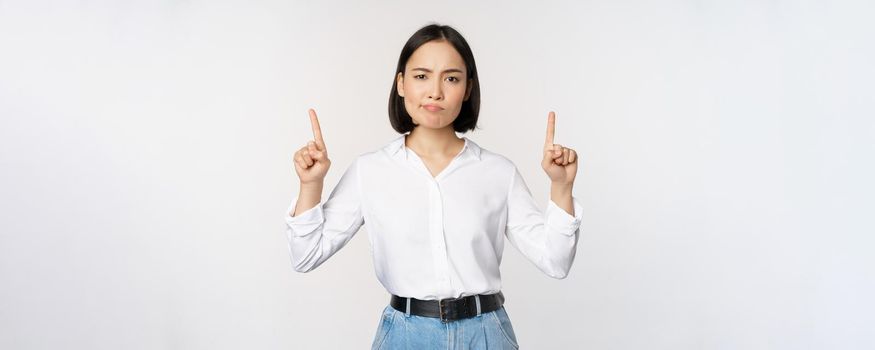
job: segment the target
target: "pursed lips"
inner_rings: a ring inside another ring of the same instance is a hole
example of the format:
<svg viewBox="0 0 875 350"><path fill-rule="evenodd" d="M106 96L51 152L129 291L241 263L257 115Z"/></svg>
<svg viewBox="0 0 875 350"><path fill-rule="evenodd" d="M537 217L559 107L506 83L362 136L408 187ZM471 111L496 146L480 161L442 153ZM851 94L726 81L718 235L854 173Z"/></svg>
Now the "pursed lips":
<svg viewBox="0 0 875 350"><path fill-rule="evenodd" d="M430 111L434 112L438 111L443 110L443 108L439 106L435 105L427 104L429 105L425 105L422 107Z"/></svg>

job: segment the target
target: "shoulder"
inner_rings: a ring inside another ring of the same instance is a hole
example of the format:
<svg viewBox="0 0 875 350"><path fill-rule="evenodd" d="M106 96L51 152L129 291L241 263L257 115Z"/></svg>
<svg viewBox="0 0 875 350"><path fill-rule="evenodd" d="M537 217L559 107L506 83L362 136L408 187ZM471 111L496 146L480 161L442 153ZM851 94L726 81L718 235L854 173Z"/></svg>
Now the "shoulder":
<svg viewBox="0 0 875 350"><path fill-rule="evenodd" d="M353 165L368 164L379 164L383 162L388 161L399 152L404 141L404 135L400 135L383 145L358 155L353 160Z"/></svg>
<svg viewBox="0 0 875 350"><path fill-rule="evenodd" d="M516 165L511 159L504 155L482 147L468 140L471 144L472 148L477 150L474 154L479 154L479 158L472 163L468 163L475 166L469 169L477 174L472 176L488 183L481 184L481 188L488 188L493 187L499 191L507 190L508 191L517 180L516 180L519 175L519 171Z"/></svg>
<svg viewBox="0 0 875 350"><path fill-rule="evenodd" d="M502 154L487 149L468 139L469 144L476 155L479 155L479 159L473 164L476 164L476 170L479 174L496 181L496 184L504 184L508 181L513 182L519 172L515 163L509 158Z"/></svg>
<svg viewBox="0 0 875 350"><path fill-rule="evenodd" d="M472 140L468 139L467 141L475 154L479 156L479 162L486 166L495 167L511 171L516 168L515 163L507 157L499 153L492 151L481 146Z"/></svg>
<svg viewBox="0 0 875 350"><path fill-rule="evenodd" d="M486 166L498 168L505 172L510 172L516 170L516 165L514 162L504 155L487 150L482 150L480 162Z"/></svg>

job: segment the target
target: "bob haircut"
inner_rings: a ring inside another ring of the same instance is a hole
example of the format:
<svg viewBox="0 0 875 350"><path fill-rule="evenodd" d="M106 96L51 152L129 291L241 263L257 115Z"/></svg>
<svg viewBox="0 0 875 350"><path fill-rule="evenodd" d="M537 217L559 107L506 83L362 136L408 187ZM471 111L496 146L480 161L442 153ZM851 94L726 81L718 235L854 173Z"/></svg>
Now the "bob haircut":
<svg viewBox="0 0 875 350"><path fill-rule="evenodd" d="M402 97L398 95L397 82L398 72L403 75L407 62L417 48L428 42L444 40L451 44L462 57L467 71L466 84L471 84L471 90L467 100L463 102L459 114L453 123L453 127L456 132L464 133L475 129L478 119L480 104L480 91L478 75L473 54L468 44L461 34L450 26L435 24L430 24L416 31L408 40L401 52L394 76L388 104L389 117L392 127L399 133L406 133L412 131L416 126L407 111Z"/></svg>

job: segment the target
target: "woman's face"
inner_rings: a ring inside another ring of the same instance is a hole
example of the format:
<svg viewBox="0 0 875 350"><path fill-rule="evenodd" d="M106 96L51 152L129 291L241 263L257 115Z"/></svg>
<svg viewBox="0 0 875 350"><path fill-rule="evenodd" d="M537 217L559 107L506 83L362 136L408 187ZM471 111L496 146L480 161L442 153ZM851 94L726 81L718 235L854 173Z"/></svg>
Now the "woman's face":
<svg viewBox="0 0 875 350"><path fill-rule="evenodd" d="M408 60L403 75L399 72L397 79L398 94L403 97L406 110L416 124L422 127L438 129L451 125L460 112L462 104L470 95L471 84L468 84L466 67L463 59L453 46L445 40L428 42L419 47Z"/></svg>

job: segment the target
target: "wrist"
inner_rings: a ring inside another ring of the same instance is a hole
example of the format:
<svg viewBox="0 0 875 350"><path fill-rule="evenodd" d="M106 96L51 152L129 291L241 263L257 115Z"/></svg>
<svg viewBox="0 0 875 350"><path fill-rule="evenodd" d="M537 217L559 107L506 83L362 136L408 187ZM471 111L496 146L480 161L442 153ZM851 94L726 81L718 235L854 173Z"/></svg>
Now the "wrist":
<svg viewBox="0 0 875 350"><path fill-rule="evenodd" d="M316 191L321 192L323 188L324 182L322 181L315 181L313 182L301 182L300 184L300 188L302 192L305 191Z"/></svg>
<svg viewBox="0 0 875 350"><path fill-rule="evenodd" d="M565 191L570 192L573 188L573 182L563 183L565 182L551 182L551 190Z"/></svg>

